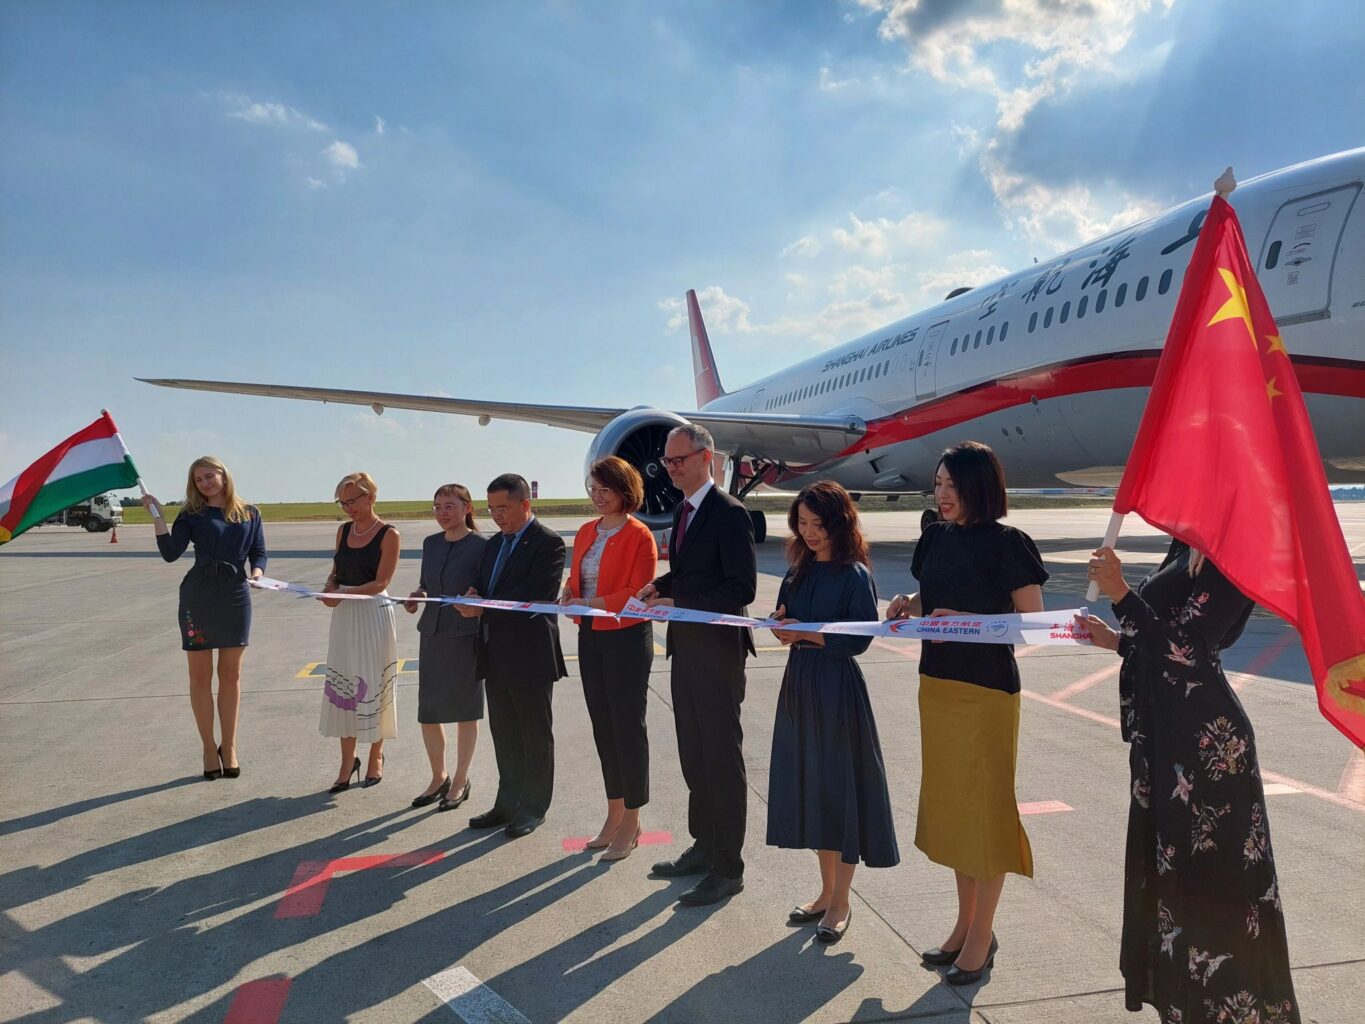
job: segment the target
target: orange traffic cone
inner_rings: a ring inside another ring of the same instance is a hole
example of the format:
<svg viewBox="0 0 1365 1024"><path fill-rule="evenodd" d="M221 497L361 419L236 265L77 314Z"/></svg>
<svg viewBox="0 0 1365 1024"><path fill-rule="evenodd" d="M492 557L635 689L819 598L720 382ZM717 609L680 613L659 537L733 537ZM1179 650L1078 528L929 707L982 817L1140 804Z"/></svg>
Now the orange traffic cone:
<svg viewBox="0 0 1365 1024"><path fill-rule="evenodd" d="M111 526L111 544L118 544L117 528L116 526Z"/></svg>

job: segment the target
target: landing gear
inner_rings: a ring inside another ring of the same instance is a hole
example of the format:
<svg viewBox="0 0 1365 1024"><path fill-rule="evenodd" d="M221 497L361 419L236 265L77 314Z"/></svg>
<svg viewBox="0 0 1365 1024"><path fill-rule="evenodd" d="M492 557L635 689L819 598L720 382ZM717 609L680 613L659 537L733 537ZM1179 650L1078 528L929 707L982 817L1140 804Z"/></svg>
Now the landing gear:
<svg viewBox="0 0 1365 1024"><path fill-rule="evenodd" d="M940 518L938 513L934 508L926 509L922 512L920 525L922 532L927 529L929 525L939 521Z"/></svg>
<svg viewBox="0 0 1365 1024"><path fill-rule="evenodd" d="M749 512L753 525L753 531L755 544L761 544L765 542L767 530L766 525L766 517L764 512L755 510Z"/></svg>

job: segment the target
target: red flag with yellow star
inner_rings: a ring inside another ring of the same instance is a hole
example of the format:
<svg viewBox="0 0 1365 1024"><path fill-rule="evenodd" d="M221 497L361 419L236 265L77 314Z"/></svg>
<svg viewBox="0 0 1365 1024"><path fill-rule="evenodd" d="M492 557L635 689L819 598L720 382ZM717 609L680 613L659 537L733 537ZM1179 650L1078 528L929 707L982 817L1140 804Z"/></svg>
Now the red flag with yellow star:
<svg viewBox="0 0 1365 1024"><path fill-rule="evenodd" d="M1292 364L1257 280L1234 209L1222 197L1215 197L1191 258L1150 395L1114 505L1116 513L1137 512L1145 521L1202 551L1246 595L1292 624L1300 634L1324 716L1359 746L1365 747L1365 600L1331 500L1317 444Z"/></svg>

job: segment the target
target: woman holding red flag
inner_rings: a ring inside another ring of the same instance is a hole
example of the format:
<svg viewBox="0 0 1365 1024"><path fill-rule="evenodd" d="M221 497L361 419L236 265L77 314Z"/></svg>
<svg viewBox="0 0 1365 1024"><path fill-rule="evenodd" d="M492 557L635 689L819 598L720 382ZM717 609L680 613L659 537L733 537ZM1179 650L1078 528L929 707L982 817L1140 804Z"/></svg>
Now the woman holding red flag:
<svg viewBox="0 0 1365 1024"><path fill-rule="evenodd" d="M1095 551L1088 575L1112 602L1121 627L1118 634L1093 615L1087 621L1096 645L1121 654L1120 697L1123 737L1130 743L1131 795L1126 855L1124 915L1120 961L1128 1010L1154 1005L1163 1024L1203 1021L1298 1024L1300 1017L1291 978L1285 927L1254 736L1248 717L1224 676L1220 653L1239 638L1254 606L1207 558L1176 540L1161 566L1133 592L1124 581L1121 562L1110 547Z"/></svg>

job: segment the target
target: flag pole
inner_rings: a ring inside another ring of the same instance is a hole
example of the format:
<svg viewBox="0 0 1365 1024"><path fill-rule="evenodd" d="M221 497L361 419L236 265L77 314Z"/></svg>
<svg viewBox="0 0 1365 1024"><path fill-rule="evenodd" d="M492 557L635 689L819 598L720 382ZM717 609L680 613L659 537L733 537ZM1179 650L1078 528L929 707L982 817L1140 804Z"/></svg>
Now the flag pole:
<svg viewBox="0 0 1365 1024"><path fill-rule="evenodd" d="M163 517L159 506L154 501L149 507L149 511L154 520L161 521ZM120 433L115 426L115 435L119 440L125 454L132 458ZM147 497L148 493L139 474L136 482L142 496ZM101 409L101 415L110 421L111 427L114 423L108 409Z"/></svg>

